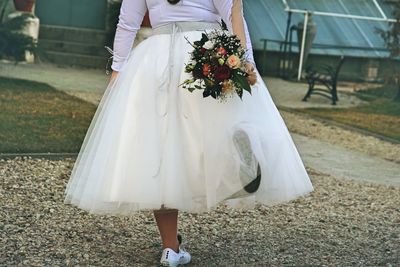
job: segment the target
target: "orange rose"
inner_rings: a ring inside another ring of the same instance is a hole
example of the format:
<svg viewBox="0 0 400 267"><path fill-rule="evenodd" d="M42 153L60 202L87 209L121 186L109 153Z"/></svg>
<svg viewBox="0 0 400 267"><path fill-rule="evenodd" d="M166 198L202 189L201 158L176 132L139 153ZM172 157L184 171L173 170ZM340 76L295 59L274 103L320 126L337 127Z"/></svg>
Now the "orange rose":
<svg viewBox="0 0 400 267"><path fill-rule="evenodd" d="M230 68L235 69L239 68L241 64L240 59L239 57L235 55L230 55L232 56L229 56L227 60L227 64Z"/></svg>

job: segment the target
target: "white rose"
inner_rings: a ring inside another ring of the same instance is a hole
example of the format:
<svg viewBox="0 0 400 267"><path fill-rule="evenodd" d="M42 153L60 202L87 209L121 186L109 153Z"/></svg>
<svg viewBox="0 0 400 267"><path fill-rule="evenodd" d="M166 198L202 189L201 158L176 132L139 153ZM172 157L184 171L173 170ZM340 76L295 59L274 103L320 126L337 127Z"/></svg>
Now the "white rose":
<svg viewBox="0 0 400 267"><path fill-rule="evenodd" d="M212 41L208 41L203 45L203 49L204 48L208 50L215 48L214 47L214 43Z"/></svg>

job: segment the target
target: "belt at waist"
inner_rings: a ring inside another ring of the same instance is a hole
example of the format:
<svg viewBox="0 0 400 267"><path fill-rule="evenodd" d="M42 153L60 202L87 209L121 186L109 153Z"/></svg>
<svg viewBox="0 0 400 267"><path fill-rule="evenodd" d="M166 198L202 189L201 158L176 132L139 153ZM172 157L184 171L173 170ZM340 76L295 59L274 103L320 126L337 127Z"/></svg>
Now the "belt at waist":
<svg viewBox="0 0 400 267"><path fill-rule="evenodd" d="M217 22L194 21L176 21L178 22L174 22L156 27L152 29L152 33L153 35L160 34L171 34L178 31L180 32L191 31L201 31L207 29L221 29L221 25Z"/></svg>

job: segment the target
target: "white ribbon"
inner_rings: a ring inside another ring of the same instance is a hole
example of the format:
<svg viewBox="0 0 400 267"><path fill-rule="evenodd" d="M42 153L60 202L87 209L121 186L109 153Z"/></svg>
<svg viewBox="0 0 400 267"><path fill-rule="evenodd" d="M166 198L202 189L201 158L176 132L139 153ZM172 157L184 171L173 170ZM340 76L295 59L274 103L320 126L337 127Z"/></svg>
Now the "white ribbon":
<svg viewBox="0 0 400 267"><path fill-rule="evenodd" d="M182 36L178 34L186 31L203 30L209 28L218 28L221 26L217 23L195 22L173 22L173 23L153 29L153 34L167 33L171 33L168 51L168 61L167 65L163 71L160 85L157 89L156 95L157 111L160 116L166 119L171 107L176 106L178 114L183 116L185 119L189 119L184 108L183 109L182 101L178 101L178 90L184 90L183 88L179 88L179 77L175 77L172 75L181 75L181 69L177 70L173 70L176 66L174 61L177 57L175 56L176 50L175 46L178 40ZM156 174L152 177L157 177L160 172L163 160L169 124L167 122L165 128L161 134L163 137L161 141L160 162ZM174 77L178 82L175 84L170 84ZM171 92L176 93L171 96ZM182 54L182 51L177 52Z"/></svg>

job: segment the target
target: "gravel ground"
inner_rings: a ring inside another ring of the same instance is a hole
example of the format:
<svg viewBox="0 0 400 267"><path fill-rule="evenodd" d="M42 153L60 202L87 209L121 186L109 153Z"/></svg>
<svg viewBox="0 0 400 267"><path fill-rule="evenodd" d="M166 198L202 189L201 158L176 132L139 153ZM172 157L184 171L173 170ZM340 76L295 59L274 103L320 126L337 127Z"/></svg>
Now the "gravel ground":
<svg viewBox="0 0 400 267"><path fill-rule="evenodd" d="M183 235L186 246L193 256L192 266L348 266L400 266L400 188L334 178L308 169L315 189L311 194L287 203L269 207L258 205L254 210L242 211L229 209L221 205L214 211L202 214L180 213L180 231ZM63 194L74 160L49 160L25 158L18 158L11 160L0 160L1 203L2 207L0 216L1 248L0 266L156 266L161 253L159 236L151 212L136 213L130 217L119 217L91 215L72 206L63 204Z"/></svg>
<svg viewBox="0 0 400 267"><path fill-rule="evenodd" d="M281 114L290 132L296 133L341 146L364 153L370 155L375 156L395 162L400 163L400 145L387 142L372 136L368 136L355 131L347 130L337 126L331 125L328 123L322 122L304 115L294 113L285 111L280 111Z"/></svg>

